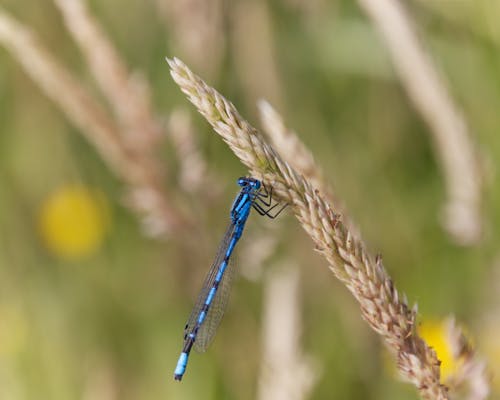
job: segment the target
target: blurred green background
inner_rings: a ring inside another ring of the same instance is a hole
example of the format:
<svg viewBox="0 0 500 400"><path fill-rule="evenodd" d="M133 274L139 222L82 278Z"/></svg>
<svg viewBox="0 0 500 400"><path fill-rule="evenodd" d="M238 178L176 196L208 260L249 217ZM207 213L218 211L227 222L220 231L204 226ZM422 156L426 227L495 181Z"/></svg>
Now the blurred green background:
<svg viewBox="0 0 500 400"><path fill-rule="evenodd" d="M262 363L264 288L272 270L299 268L297 311L300 321L300 351L312 360L314 380L303 399L417 399L416 389L397 380L392 362L378 339L361 318L357 303L330 272L290 212L271 222L252 216L237 251L235 265L245 273L234 284L229 309L208 353L193 356L182 384L173 381L172 374L182 343L182 329L228 221L228 211L237 189L235 180L247 171L187 101L171 79L164 56L177 56L233 102L244 117L259 127L256 100L264 97L274 104L312 152L374 253L383 253L384 262L398 289L419 305L419 321L440 321L452 313L464 325L492 369L500 370L500 255L498 250L500 206L496 172L500 151L500 53L499 2L414 0L407 5L420 35L449 84L452 95L463 110L481 155L486 183L482 201L485 231L480 243L465 248L455 244L440 225L440 214L445 198L444 179L431 145L428 127L414 109L393 70L388 54L368 19L355 2L318 0L232 1L105 0L89 2L89 8L131 70L141 72L150 84L155 115L166 124L173 110L184 109L189 112L209 183L191 193L178 182L182 161L167 134L156 152L167 172L164 178L167 194L178 208L198 221L188 232L159 239L146 236L138 218L123 202L126 187L60 109L46 97L3 46L0 50L0 399L258 399L259 376L266 370ZM41 41L99 100L103 100L94 80L52 1L3 0L0 7L37 33ZM258 256L266 237L274 242L270 254Z"/></svg>

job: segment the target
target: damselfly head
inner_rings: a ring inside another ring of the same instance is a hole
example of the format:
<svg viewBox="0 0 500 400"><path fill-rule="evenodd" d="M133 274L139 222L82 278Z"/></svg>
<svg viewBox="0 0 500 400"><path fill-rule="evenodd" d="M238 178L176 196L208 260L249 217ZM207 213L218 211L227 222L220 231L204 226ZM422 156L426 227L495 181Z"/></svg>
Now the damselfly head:
<svg viewBox="0 0 500 400"><path fill-rule="evenodd" d="M237 182L239 186L244 187L251 187L258 190L261 186L261 182L258 180L254 178L248 177L240 177Z"/></svg>

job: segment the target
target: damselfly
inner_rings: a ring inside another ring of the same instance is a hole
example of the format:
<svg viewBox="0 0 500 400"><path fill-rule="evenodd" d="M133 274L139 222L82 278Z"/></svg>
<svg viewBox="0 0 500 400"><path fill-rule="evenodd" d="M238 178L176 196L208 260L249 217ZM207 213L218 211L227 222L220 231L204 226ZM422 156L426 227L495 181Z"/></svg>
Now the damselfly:
<svg viewBox="0 0 500 400"><path fill-rule="evenodd" d="M259 180L248 177L241 177L237 182L241 189L232 205L230 213L231 222L219 247L215 260L206 277L201 291L184 330L184 344L174 374L175 380L181 380L185 372L190 352L193 347L200 352L205 351L213 338L224 313L227 302L234 269L229 264L229 260L236 244L241 236L252 207L260 214L274 219L287 205L277 208L279 203L272 205L272 189L268 191ZM269 213L274 210L278 210L273 214Z"/></svg>

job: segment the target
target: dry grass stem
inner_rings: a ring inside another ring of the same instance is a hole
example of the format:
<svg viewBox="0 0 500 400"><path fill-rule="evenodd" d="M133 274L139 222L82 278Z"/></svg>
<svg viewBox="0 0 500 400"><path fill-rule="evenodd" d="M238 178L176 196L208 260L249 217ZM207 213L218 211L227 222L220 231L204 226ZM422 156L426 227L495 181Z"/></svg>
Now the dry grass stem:
<svg viewBox="0 0 500 400"><path fill-rule="evenodd" d="M460 244L469 244L477 242L481 238L482 224L480 207L482 178L479 168L478 159L464 117L454 102L430 57L419 41L401 1L393 0L358 0L379 31L389 51L402 83L415 107L429 126L437 156L442 166L448 197L444 215L444 222L447 229Z"/></svg>
<svg viewBox="0 0 500 400"><path fill-rule="evenodd" d="M267 274L264 285L262 341L263 345L258 397L259 400L298 400L307 398L313 385L317 379L317 375L310 360L302 354L300 347L300 278L297 266L287 261L286 268L276 267ZM280 333L287 332L285 336Z"/></svg>
<svg viewBox="0 0 500 400"><path fill-rule="evenodd" d="M26 72L42 89L68 116L82 131L87 138L98 150L103 158L107 160L115 172L119 173L127 170L127 163L123 156L123 151L119 137L119 131L112 120L108 118L104 110L64 67L58 63L46 49L42 47L33 33L0 9L0 42L10 51Z"/></svg>
<svg viewBox="0 0 500 400"><path fill-rule="evenodd" d="M168 137L172 143L176 151L180 167L179 178L179 183L182 189L189 193L197 193L201 189L210 187L212 193L217 186L217 181L209 177L207 164L200 150L191 120L190 115L184 109L176 109L170 113L168 121Z"/></svg>
<svg viewBox="0 0 500 400"><path fill-rule="evenodd" d="M240 258L245 260L245 263L241 263L240 270L241 275L247 279L255 282L261 280L264 272L264 266L270 262L272 257L276 254L276 251L279 244L279 237L277 225L275 224L264 223L265 227L261 230L254 231L250 231L246 234L247 238L240 246L241 246L239 250Z"/></svg>
<svg viewBox="0 0 500 400"><path fill-rule="evenodd" d="M213 0L209 1L203 0L156 0L157 7L160 15L165 21L170 33L172 47L193 65L205 68L209 76L215 75L220 70L220 65L223 60L226 37L224 23L225 9L226 5L223 0Z"/></svg>
<svg viewBox="0 0 500 400"><path fill-rule="evenodd" d="M93 365L89 369L88 376L84 384L82 397L82 400L118 400L120 397L120 389L116 371L111 363L103 359L92 359L91 364Z"/></svg>
<svg viewBox="0 0 500 400"><path fill-rule="evenodd" d="M456 322L454 318L450 318L448 322L448 340L451 346L454 360L459 366L458 370L452 377L447 380L447 384L455 391L465 387L467 394L463 397L468 400L485 400L490 393L490 377L488 373L485 361L479 357L472 344L468 339L461 328Z"/></svg>
<svg viewBox="0 0 500 400"><path fill-rule="evenodd" d="M249 2L234 2L230 10L230 15L232 27L231 54L233 54L234 66L242 86L242 90L249 104L254 104L261 97L265 97L279 106L283 103L283 94L278 65L276 58L277 50L274 45L276 41L274 35L271 7L266 1L251 1Z"/></svg>
<svg viewBox="0 0 500 400"><path fill-rule="evenodd" d="M264 131L271 141L274 148L284 160L326 197L330 205L338 214L342 214L343 222L348 228L353 235L359 236L359 230L345 212L345 207L341 200L335 198L333 191L325 179L322 171L315 161L312 154L295 132L286 126L282 117L267 101L261 100L258 104L260 118Z"/></svg>
<svg viewBox="0 0 500 400"><path fill-rule="evenodd" d="M312 154L302 142L294 131L290 129L286 126L282 117L266 100L260 100L258 106L261 123L274 148L279 151L282 158L295 169L315 187L323 193L328 193L328 186L325 181L323 173L319 167L315 162Z"/></svg>
<svg viewBox="0 0 500 400"><path fill-rule="evenodd" d="M187 222L171 204L161 183L161 177L151 157L146 157L134 146L134 142L125 140L120 124L108 116L105 110L64 66L60 64L39 42L33 33L0 9L0 43L5 46L33 80L60 109L66 114L68 118L96 148L100 155L108 164L114 173L129 185L131 191L144 193L141 198L148 198L148 203L138 204L136 208L155 221L156 231L162 234L186 226Z"/></svg>
<svg viewBox="0 0 500 400"><path fill-rule="evenodd" d="M415 328L416 310L409 307L405 299L396 290L379 257L375 257L366 251L362 241L350 233L343 223L341 217L333 211L328 203L316 188L281 158L278 154L250 124L241 117L233 105L215 90L194 74L179 59L169 60L172 76L182 90L255 177L272 186L277 199L290 204L293 211L306 231L314 241L317 251L324 256L336 277L343 282L360 304L362 316L375 331L381 336L388 347L397 357L398 367L402 377L414 384L424 399L448 399L448 389L440 383L440 366L435 353L418 335Z"/></svg>
<svg viewBox="0 0 500 400"><path fill-rule="evenodd" d="M165 223L164 210L165 197L161 182L165 174L163 166L155 156L156 146L163 135L160 125L155 119L150 100L150 90L146 81L140 78L139 74L132 75L128 71L125 63L96 21L89 13L84 0L53 0L63 14L66 27L76 41L85 57L88 65L101 89L114 111L122 142L135 162L135 170L142 170L143 179L129 189L129 204L146 215L142 220L146 233L152 236L162 236L171 228ZM176 218L175 213L171 215Z"/></svg>
<svg viewBox="0 0 500 400"><path fill-rule="evenodd" d="M152 151L161 134L161 129L152 112L149 87L146 81L140 78L138 74L132 76L128 71L126 65L99 25L89 13L84 0L53 0L59 8L63 15L66 28L72 35L85 57L88 65L100 87L115 112L118 121L122 126L124 132L133 140L134 148L143 151Z"/></svg>

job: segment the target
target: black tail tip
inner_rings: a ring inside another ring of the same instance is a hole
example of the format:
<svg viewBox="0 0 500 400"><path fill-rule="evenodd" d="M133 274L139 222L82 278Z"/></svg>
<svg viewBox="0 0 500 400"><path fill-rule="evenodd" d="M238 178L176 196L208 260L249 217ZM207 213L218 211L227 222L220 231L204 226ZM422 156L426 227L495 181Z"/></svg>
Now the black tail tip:
<svg viewBox="0 0 500 400"><path fill-rule="evenodd" d="M179 381L183 380L182 379L182 375L178 374L174 374L174 380Z"/></svg>

